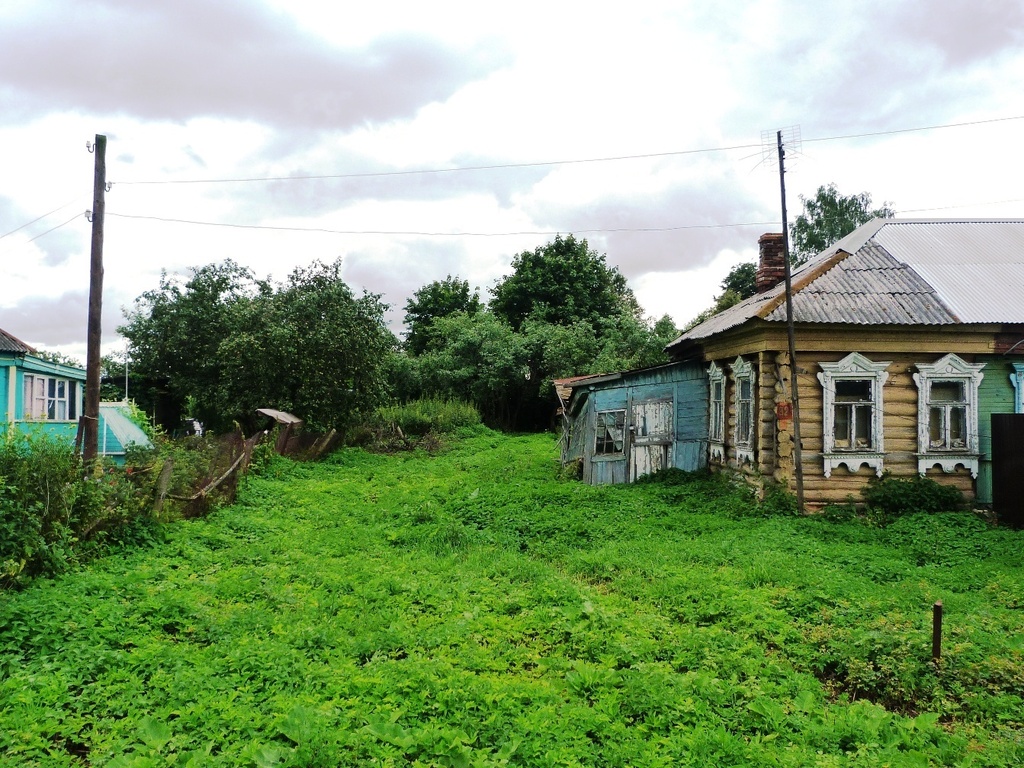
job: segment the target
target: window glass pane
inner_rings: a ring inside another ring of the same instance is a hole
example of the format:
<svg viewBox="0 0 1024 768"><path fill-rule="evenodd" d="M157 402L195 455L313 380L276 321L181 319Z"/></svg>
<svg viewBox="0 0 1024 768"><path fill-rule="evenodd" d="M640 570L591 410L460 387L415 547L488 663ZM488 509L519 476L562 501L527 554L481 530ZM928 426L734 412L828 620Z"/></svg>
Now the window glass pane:
<svg viewBox="0 0 1024 768"><path fill-rule="evenodd" d="M965 397L964 392L965 382L961 381L936 381L931 383L931 402L965 402Z"/></svg>
<svg viewBox="0 0 1024 768"><path fill-rule="evenodd" d="M739 381L740 391L739 399L743 400L749 400L751 397L751 380L744 378Z"/></svg>
<svg viewBox="0 0 1024 768"><path fill-rule="evenodd" d="M57 380L50 378L52 379L48 379L48 395L51 399L56 396L56 388Z"/></svg>
<svg viewBox="0 0 1024 768"><path fill-rule="evenodd" d="M597 430L595 446L595 453L599 455L623 452L625 414L624 410L615 412L606 412L597 414Z"/></svg>
<svg viewBox="0 0 1024 768"><path fill-rule="evenodd" d="M949 413L949 447L954 448L962 448L966 446L966 408L962 407L951 407Z"/></svg>
<svg viewBox="0 0 1024 768"><path fill-rule="evenodd" d="M933 407L929 409L929 445L933 448L945 446L945 432L946 428L945 419L945 409L942 407Z"/></svg>
<svg viewBox="0 0 1024 768"><path fill-rule="evenodd" d="M720 380L714 383L714 391L713 398L717 401L723 400L723 384Z"/></svg>
<svg viewBox="0 0 1024 768"><path fill-rule="evenodd" d="M743 445L749 445L750 441L750 427L751 423L750 412L750 403L745 403L740 406L737 416L737 442Z"/></svg>
<svg viewBox="0 0 1024 768"><path fill-rule="evenodd" d="M834 421L835 435L835 448L851 448L851 437L850 433L851 421L851 406L837 405L835 409L835 417Z"/></svg>
<svg viewBox="0 0 1024 768"><path fill-rule="evenodd" d="M872 443L871 427L872 429L871 419L872 415L870 407L862 406L860 407L855 407L855 447L861 449L871 448Z"/></svg>
<svg viewBox="0 0 1024 768"><path fill-rule="evenodd" d="M836 402L868 402L872 400L871 391L871 380L835 380L835 398Z"/></svg>

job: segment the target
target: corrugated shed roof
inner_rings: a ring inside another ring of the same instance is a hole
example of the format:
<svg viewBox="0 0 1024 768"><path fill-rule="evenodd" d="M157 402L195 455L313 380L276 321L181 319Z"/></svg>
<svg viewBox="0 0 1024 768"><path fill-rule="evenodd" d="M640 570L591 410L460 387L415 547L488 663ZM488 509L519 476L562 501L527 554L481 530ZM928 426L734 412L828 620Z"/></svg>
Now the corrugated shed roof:
<svg viewBox="0 0 1024 768"><path fill-rule="evenodd" d="M128 417L125 411L127 405L117 402L100 402L100 414L105 428L113 435L124 449L133 444L143 448L152 447L152 443L141 428ZM118 452L108 445L111 453ZM103 442L101 434L101 446Z"/></svg>
<svg viewBox="0 0 1024 768"><path fill-rule="evenodd" d="M21 341L12 335L0 329L0 352L28 353L31 354L37 353L35 349L29 345Z"/></svg>
<svg viewBox="0 0 1024 768"><path fill-rule="evenodd" d="M1024 220L913 220L877 219L863 225L795 271L792 276L794 321L804 323L939 325L955 323L1024 323ZM784 285L780 284L763 294L753 296L684 333L670 347L707 338L758 317L773 322L785 322Z"/></svg>

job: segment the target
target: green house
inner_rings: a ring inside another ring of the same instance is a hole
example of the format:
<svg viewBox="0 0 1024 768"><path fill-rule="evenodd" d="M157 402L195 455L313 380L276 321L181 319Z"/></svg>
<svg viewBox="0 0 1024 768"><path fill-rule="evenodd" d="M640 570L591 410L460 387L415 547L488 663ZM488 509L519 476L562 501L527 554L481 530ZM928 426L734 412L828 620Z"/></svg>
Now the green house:
<svg viewBox="0 0 1024 768"><path fill-rule="evenodd" d="M80 368L46 360L33 348L0 328L0 429L31 434L44 434L74 442L77 434L85 387L86 372ZM143 431L126 417L127 403L103 403L100 410L99 453L119 463L123 462L126 448L132 444L147 446L152 445Z"/></svg>

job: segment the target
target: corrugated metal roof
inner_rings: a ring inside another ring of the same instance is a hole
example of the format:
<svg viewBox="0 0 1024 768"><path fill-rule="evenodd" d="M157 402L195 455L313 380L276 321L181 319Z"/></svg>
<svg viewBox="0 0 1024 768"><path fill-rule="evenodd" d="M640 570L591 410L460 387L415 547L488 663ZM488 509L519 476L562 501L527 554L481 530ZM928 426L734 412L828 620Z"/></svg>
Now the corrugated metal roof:
<svg viewBox="0 0 1024 768"><path fill-rule="evenodd" d="M911 268L897 261L872 239L867 244L794 294L793 301L794 321L810 323L845 323L861 325L880 324L918 324L929 325L954 323L958 320L944 305L934 289ZM770 321L786 321L785 305L780 305L764 318Z"/></svg>
<svg viewBox="0 0 1024 768"><path fill-rule="evenodd" d="M895 258L911 267L932 286L962 323L1024 323L1024 220L1013 220L913 221L889 221L876 234L873 239Z"/></svg>
<svg viewBox="0 0 1024 768"><path fill-rule="evenodd" d="M29 345L21 341L7 332L0 329L0 352L28 353L31 354L36 353L35 349Z"/></svg>
<svg viewBox="0 0 1024 768"><path fill-rule="evenodd" d="M803 265L792 275L794 320L803 323L938 325L957 323L1024 323L1024 220L914 220L876 219L862 226ZM760 316L772 322L785 322L785 304L779 300L785 288L781 283L765 293L756 295L692 328L668 346L704 339Z"/></svg>

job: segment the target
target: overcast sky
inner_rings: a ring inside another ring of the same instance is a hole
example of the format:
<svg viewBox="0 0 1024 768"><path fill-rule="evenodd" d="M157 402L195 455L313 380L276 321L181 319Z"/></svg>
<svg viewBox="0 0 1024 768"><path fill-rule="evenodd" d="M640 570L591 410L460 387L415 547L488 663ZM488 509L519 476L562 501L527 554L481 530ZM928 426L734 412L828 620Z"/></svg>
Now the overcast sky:
<svg viewBox="0 0 1024 768"><path fill-rule="evenodd" d="M397 332L411 292L448 274L469 280L486 301L494 281L509 272L513 257L568 232L585 238L626 276L649 317L670 314L681 326L709 305L731 266L754 258L759 234L782 230L777 166L763 161L762 133L797 125L803 142L791 146L786 182L791 219L819 186L834 182L844 195L865 191L906 218L1024 217L1024 5L1017 0L739 0L606 2L414 2L336 3L314 0L6 0L0 8L0 327L34 346L82 357L85 351L93 161L85 142L108 136L105 240L104 353L124 348L115 330L139 294L158 285L161 271L186 275L191 267L232 259L278 281L299 265L343 258L345 280L356 290L382 294Z"/></svg>

